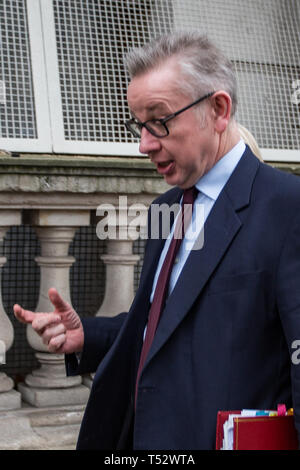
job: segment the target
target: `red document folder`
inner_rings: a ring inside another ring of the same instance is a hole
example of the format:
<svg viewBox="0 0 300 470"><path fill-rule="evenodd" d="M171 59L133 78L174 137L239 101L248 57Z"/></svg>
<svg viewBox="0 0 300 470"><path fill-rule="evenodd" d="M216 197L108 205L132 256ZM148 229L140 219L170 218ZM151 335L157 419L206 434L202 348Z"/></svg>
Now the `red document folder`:
<svg viewBox="0 0 300 470"><path fill-rule="evenodd" d="M264 416L242 417L237 417L233 418L234 425L233 432L233 450L298 450L298 442L297 433L294 424L294 419L292 415L286 415L284 416ZM216 449L219 450L222 448L224 434L223 427L230 414L240 414L240 411L219 411L217 418L216 443Z"/></svg>

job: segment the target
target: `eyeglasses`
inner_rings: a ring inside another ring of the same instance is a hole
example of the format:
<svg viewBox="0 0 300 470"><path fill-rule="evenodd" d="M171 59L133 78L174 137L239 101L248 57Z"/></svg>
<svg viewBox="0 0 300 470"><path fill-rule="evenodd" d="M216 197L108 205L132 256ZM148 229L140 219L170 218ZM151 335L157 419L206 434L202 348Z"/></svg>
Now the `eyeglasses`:
<svg viewBox="0 0 300 470"><path fill-rule="evenodd" d="M169 115L164 118L160 119L154 119L148 120L144 122L140 122L133 118L125 122L125 125L128 131L130 131L135 137L140 138L141 136L142 128L144 127L154 136L160 138L165 137L170 134L166 124L167 122L193 106L208 98L214 94L214 92L211 92L200 98L176 112Z"/></svg>

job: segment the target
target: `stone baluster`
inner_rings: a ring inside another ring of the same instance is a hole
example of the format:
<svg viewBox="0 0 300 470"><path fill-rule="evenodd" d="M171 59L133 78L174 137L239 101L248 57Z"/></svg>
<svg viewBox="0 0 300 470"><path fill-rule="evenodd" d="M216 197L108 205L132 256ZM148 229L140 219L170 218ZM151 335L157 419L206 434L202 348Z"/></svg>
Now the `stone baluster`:
<svg viewBox="0 0 300 470"><path fill-rule="evenodd" d="M106 274L105 293L103 303L95 316L113 316L121 312L128 311L132 302L134 294L134 267L141 257L132 253L133 240L107 240L107 254L100 256L106 267Z"/></svg>
<svg viewBox="0 0 300 470"><path fill-rule="evenodd" d="M142 204L136 203L129 206L127 196L119 196L119 203L117 207L110 204L103 206L102 211L108 212L105 220L106 232L103 231L104 225L102 221L102 233L97 226L97 231L98 237L106 233L107 254L100 256L106 267L106 279L104 300L96 316L113 316L130 308L134 295L134 268L141 256L133 254L133 242L141 235L145 234L145 229L147 217L147 207Z"/></svg>
<svg viewBox="0 0 300 470"><path fill-rule="evenodd" d="M37 257L36 261L40 267L40 290L39 299L36 311L41 312L51 312L54 308L48 297L48 291L50 287L55 287L63 299L71 304L69 277L70 268L75 261L74 257L68 255L69 248L78 227L89 225L90 213L86 211L46 210L40 210L35 212L33 219L34 226L41 245L41 255ZM36 358L42 366L25 377L25 384L19 384L19 389L25 401L37 407L61 405L73 405L85 403L88 397L89 389L82 384L82 376L67 377L65 371L64 354L50 354L38 334L28 324L27 329L27 338L30 345L36 351Z"/></svg>
<svg viewBox="0 0 300 470"><path fill-rule="evenodd" d="M139 226L143 228L145 221L146 207L137 204L128 209L127 202L127 197L119 197L119 205L117 208L109 204L103 206L103 211L107 212L106 223L106 231L96 231L103 239L106 232L106 243L107 249L105 254L100 256L106 267L106 277L104 298L101 306L95 316L111 317L129 310L134 296L134 269L141 256L133 254L133 242L138 236L138 230ZM85 376L83 381L87 386L91 386L94 374ZM133 224L136 211L143 212L142 216L136 219L136 225Z"/></svg>
<svg viewBox="0 0 300 470"><path fill-rule="evenodd" d="M13 389L14 385L14 381L3 372L0 372L0 410L7 410L16 409L21 407L21 397L20 393ZM0 364L5 362L6 351L7 352L13 344L14 336L14 331L13 326L3 307L1 288L1 275L0 277L0 355L1 353ZM2 244L5 235L10 226L21 224L21 212L12 210L0 210L0 243ZM6 257L2 256L0 258L0 273L2 267L7 261Z"/></svg>

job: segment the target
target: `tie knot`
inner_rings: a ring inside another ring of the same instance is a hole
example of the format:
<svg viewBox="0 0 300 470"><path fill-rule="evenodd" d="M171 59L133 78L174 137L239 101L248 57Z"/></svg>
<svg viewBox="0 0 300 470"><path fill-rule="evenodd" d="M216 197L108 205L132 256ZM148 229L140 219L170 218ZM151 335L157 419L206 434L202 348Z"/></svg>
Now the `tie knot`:
<svg viewBox="0 0 300 470"><path fill-rule="evenodd" d="M184 190L183 197L183 204L193 204L197 196L198 192L197 188L194 186Z"/></svg>

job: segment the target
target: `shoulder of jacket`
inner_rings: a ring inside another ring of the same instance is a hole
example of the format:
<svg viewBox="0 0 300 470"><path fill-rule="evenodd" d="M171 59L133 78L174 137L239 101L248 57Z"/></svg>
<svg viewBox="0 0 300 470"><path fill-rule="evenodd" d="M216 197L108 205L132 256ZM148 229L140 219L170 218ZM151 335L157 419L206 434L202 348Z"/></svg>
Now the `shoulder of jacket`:
<svg viewBox="0 0 300 470"><path fill-rule="evenodd" d="M179 187L174 187L157 197L155 200L153 200L151 204L154 205L152 204L172 203L180 198L182 191Z"/></svg>

